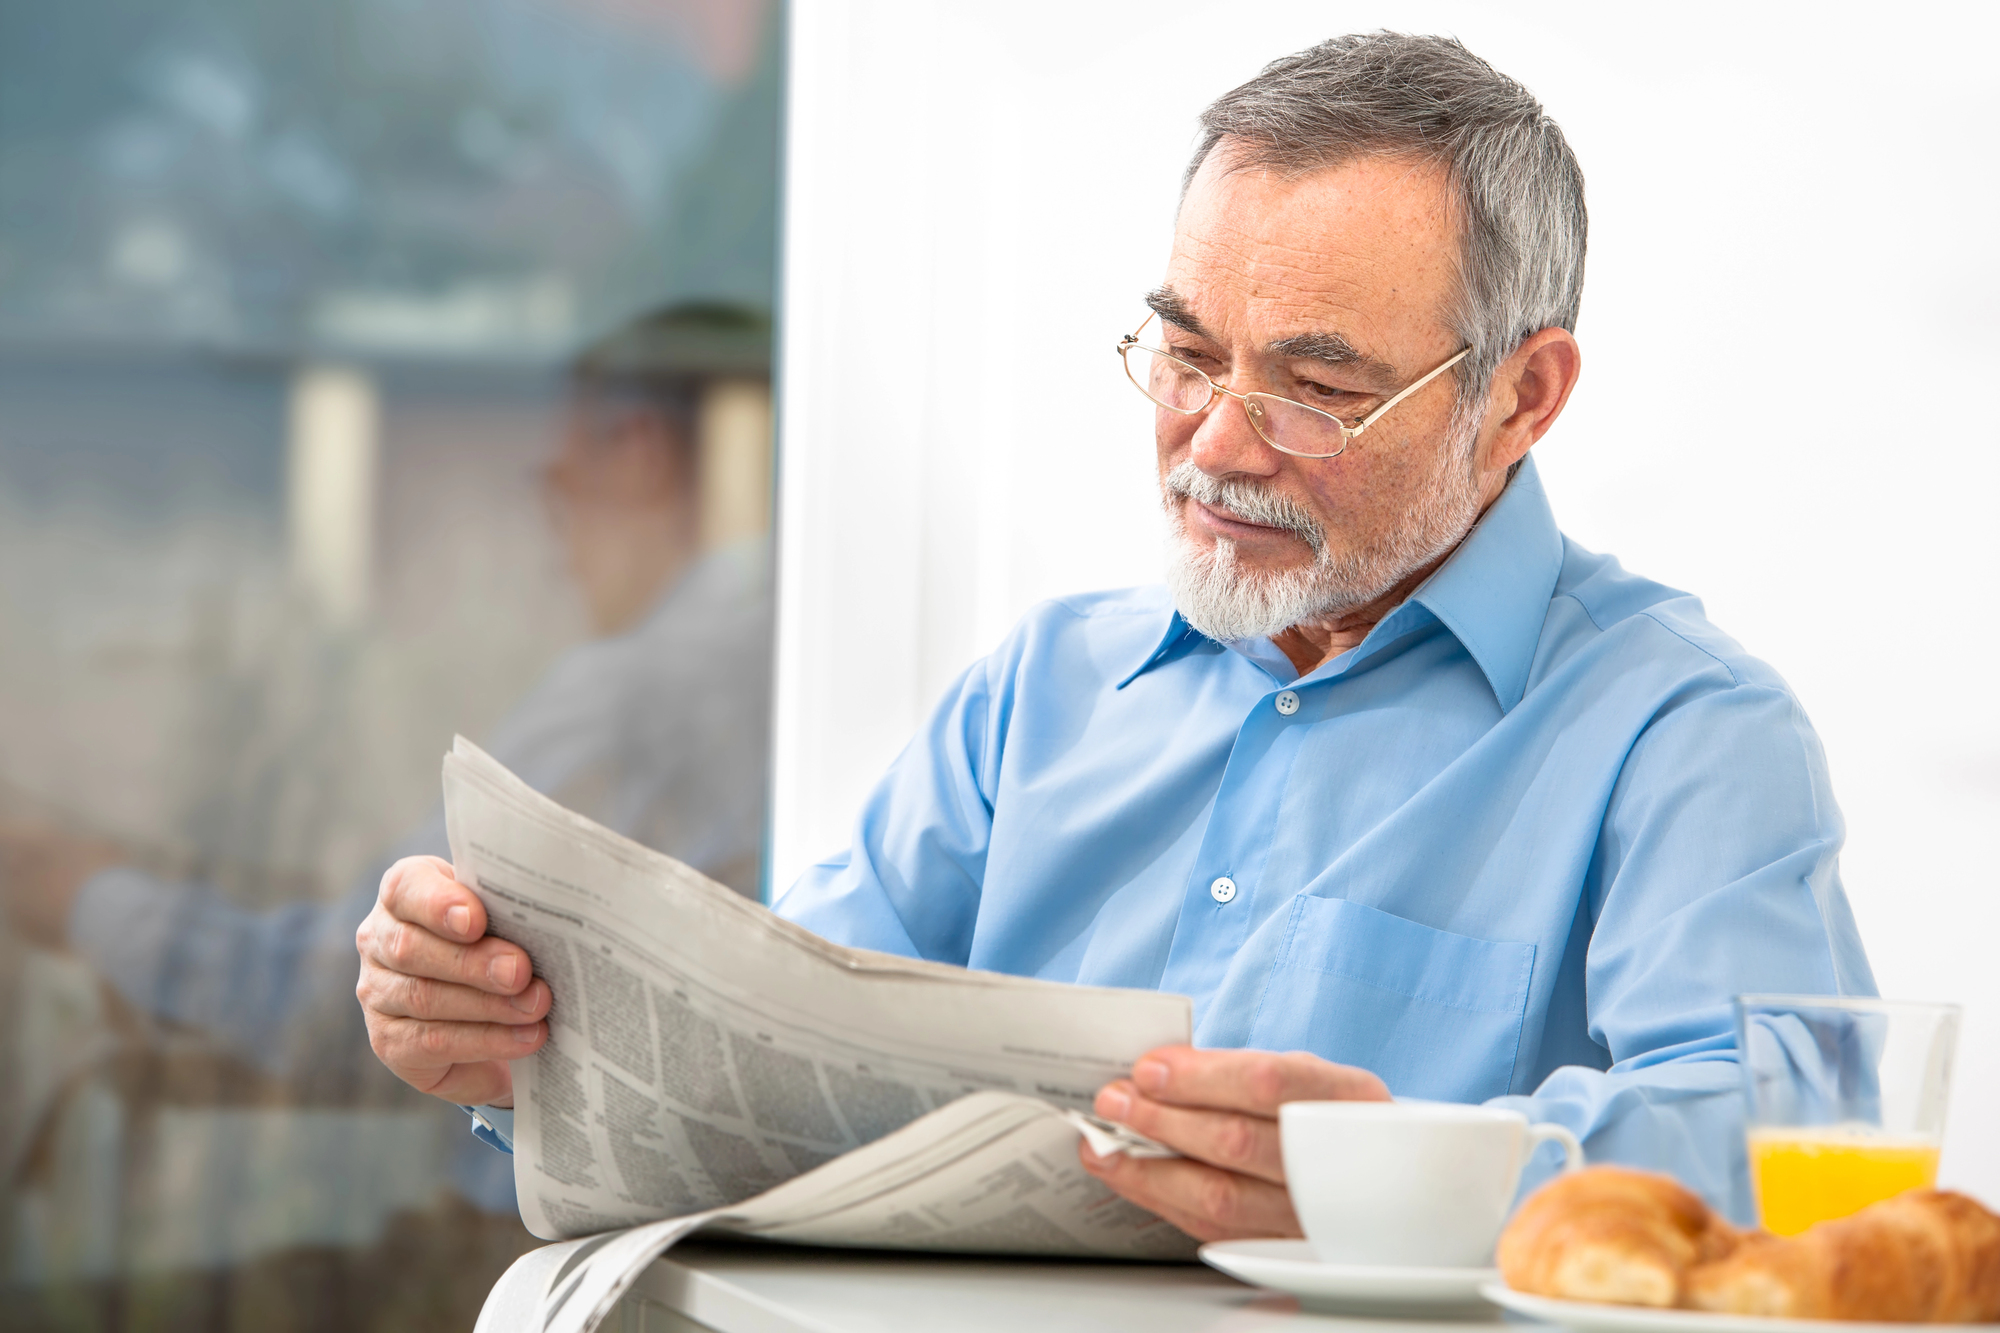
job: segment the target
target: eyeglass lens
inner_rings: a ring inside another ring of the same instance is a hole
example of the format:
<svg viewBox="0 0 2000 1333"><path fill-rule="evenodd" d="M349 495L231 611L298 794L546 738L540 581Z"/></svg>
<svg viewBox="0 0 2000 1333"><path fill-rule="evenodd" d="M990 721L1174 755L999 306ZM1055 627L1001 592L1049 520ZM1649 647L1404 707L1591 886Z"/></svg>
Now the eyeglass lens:
<svg viewBox="0 0 2000 1333"><path fill-rule="evenodd" d="M1273 394L1253 393L1243 398L1243 408L1252 426L1266 442L1286 452L1309 457L1332 457L1342 452L1348 442L1339 422L1330 416ZM1206 375L1185 363L1133 343L1122 349L1128 376L1144 395L1160 405L1180 413L1196 413L1208 405L1216 390Z"/></svg>

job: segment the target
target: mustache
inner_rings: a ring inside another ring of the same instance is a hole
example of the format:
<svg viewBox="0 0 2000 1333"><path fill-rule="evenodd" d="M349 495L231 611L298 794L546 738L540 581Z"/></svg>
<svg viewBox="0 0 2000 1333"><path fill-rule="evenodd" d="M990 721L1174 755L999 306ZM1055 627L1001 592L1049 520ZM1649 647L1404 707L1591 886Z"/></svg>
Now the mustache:
<svg viewBox="0 0 2000 1333"><path fill-rule="evenodd" d="M1218 479L1200 470L1192 461L1185 461L1171 469L1161 481L1163 507L1170 509L1178 500L1190 498L1205 505L1223 507L1248 522L1289 532L1309 544L1316 558L1324 555L1327 543L1324 530L1302 504L1270 487L1238 479Z"/></svg>

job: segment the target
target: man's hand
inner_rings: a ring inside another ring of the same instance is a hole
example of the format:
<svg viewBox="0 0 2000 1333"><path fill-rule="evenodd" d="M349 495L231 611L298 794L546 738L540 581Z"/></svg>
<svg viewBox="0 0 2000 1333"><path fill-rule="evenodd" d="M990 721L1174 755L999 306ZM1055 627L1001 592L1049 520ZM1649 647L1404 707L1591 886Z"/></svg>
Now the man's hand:
<svg viewBox="0 0 2000 1333"><path fill-rule="evenodd" d="M1121 1195L1201 1240L1302 1236L1285 1183L1277 1111L1284 1102L1307 1100L1390 1100L1386 1086L1375 1074L1300 1052L1284 1054L1243 1050L1198 1050L1184 1045L1154 1049L1135 1063L1131 1077L1110 1083L1096 1096L1095 1111L1185 1154L1179 1159L1142 1159L1120 1154L1098 1158L1085 1143L1079 1148L1083 1166Z"/></svg>
<svg viewBox="0 0 2000 1333"><path fill-rule="evenodd" d="M545 1017L551 998L547 983L532 976L529 956L515 944L486 935L486 916L479 898L455 880L450 863L424 855L398 861L383 877L377 904L356 933L361 966L356 993L363 1007L373 1050L389 1069L416 1089L459 1104L512 1106L511 1072L506 1062L535 1052L546 1039Z"/></svg>

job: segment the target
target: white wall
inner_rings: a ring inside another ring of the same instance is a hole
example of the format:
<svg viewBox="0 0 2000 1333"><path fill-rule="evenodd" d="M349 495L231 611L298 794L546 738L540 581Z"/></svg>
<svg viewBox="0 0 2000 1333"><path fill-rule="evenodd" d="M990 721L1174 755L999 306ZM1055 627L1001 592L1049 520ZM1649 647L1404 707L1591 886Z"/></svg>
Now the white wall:
<svg viewBox="0 0 2000 1333"><path fill-rule="evenodd" d="M934 5L925 0L805 0L795 8L783 351L782 576L774 883L842 844L857 803L947 682L1037 598L1158 577L1147 411L1121 378L1112 348L1164 267L1177 181L1200 106L1274 57L1340 31L1389 27L1451 33L1538 92L1567 130L1588 175L1593 237L1582 327L1587 372L1565 418L1536 451L1561 522L1577 540L1704 597L1714 618L1791 679L1823 734L1851 832L1844 872L1885 994L1956 999L1968 1006L1945 1174L2000 1205L2000 904L1992 855L2000 803L2000 715L1992 675L1998 430L1990 406L2000 325L1993 132L2000 119L1994 7L1838 6L1336 3Z"/></svg>

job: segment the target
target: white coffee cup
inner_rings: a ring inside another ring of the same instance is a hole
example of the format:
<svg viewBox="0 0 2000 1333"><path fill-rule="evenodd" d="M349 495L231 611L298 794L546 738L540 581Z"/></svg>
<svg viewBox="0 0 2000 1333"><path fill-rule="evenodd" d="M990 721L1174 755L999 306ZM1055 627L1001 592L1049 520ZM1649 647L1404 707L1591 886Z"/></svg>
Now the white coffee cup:
<svg viewBox="0 0 2000 1333"><path fill-rule="evenodd" d="M1435 1102L1293 1102L1280 1107L1281 1145L1288 1186L1300 1223L1319 1258L1328 1264L1472 1268L1488 1264L1532 1148L1547 1140L1561 1143L1568 1171L1583 1166L1582 1148L1567 1127L1533 1123L1514 1110Z"/></svg>

